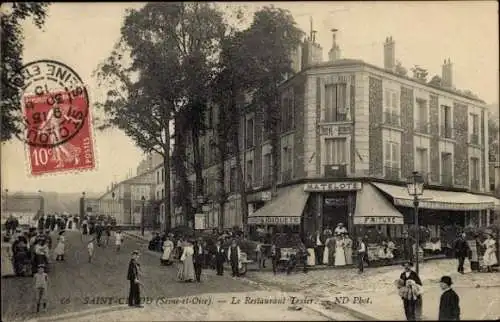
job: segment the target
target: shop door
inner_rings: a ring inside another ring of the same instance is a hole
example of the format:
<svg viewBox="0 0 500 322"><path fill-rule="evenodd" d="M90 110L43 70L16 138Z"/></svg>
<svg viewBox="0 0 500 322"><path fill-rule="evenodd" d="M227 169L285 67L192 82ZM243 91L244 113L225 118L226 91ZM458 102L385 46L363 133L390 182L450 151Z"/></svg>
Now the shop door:
<svg viewBox="0 0 500 322"><path fill-rule="evenodd" d="M338 223L343 223L345 228L349 229L348 224L348 194L335 194L333 195L325 195L323 199L323 229L329 229L334 230Z"/></svg>

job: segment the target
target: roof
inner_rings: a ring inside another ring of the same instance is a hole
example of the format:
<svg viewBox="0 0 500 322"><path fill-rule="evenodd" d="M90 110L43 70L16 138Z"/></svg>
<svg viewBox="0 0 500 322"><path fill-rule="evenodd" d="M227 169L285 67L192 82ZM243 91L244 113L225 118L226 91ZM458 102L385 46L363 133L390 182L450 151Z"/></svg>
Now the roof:
<svg viewBox="0 0 500 322"><path fill-rule="evenodd" d="M323 68L328 67L351 66L356 65L373 68L383 73L403 79L414 83L420 85L427 87L431 89L440 91L448 93L465 98L469 100L475 101L479 103L486 104L483 100L465 95L455 90L442 87L419 82L412 78L407 76L404 76L377 66L367 63L362 60L358 59L338 59L340 60L316 63L312 65L306 67L283 83L284 84L288 83L291 80L307 71L320 69Z"/></svg>

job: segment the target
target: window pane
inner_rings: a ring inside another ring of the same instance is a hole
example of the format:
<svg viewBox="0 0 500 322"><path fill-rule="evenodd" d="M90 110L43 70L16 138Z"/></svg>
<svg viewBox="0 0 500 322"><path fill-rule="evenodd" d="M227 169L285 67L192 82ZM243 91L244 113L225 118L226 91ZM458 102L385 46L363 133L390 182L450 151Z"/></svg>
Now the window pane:
<svg viewBox="0 0 500 322"><path fill-rule="evenodd" d="M391 105L390 100L391 102L390 91L386 90L385 93L385 107L390 107Z"/></svg>
<svg viewBox="0 0 500 322"><path fill-rule="evenodd" d="M325 86L325 120L329 122L332 121L332 115L333 103L332 105L333 99L333 92L334 88L332 85L329 85Z"/></svg>
<svg viewBox="0 0 500 322"><path fill-rule="evenodd" d="M385 151L384 156L385 160L390 162L391 160L391 146L390 142L385 142Z"/></svg>
<svg viewBox="0 0 500 322"><path fill-rule="evenodd" d="M399 146L397 143L393 142L392 145L392 161L395 168L398 168L399 166Z"/></svg>

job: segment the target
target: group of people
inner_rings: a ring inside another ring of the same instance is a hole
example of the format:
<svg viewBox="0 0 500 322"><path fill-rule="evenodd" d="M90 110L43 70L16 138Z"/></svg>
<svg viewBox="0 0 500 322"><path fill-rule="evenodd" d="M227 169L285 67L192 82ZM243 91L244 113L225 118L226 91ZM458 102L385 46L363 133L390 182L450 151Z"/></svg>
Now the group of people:
<svg viewBox="0 0 500 322"><path fill-rule="evenodd" d="M50 214L45 216L45 215L41 216L38 220L37 227L40 230L48 230L53 231L57 230L59 231L64 230L68 230L77 229L79 219L78 216L66 215Z"/></svg>
<svg viewBox="0 0 500 322"><path fill-rule="evenodd" d="M405 314L407 321L418 321L422 319L423 297L423 285L420 277L413 269L413 262L406 262L404 265L404 270L400 275L399 279L395 282L399 295L402 300ZM453 321L460 320L460 313L459 296L452 288L452 280L450 276L442 276L439 283L443 292L440 298L439 313L438 321Z"/></svg>
<svg viewBox="0 0 500 322"><path fill-rule="evenodd" d="M310 266L322 264L332 266L344 266L353 264L353 250L354 244L343 224L339 223L332 233L331 229L325 229L323 233L317 231L314 237L310 235L307 239L306 246L308 249L308 263Z"/></svg>
<svg viewBox="0 0 500 322"><path fill-rule="evenodd" d="M496 254L496 242L492 235L488 234L486 239L482 242L476 237L467 240L466 233L461 233L455 241L453 246L458 262L458 267L457 269L459 273L464 274L464 268L465 258L469 259L472 272L478 272L483 269L489 272L493 272L493 267L499 263ZM481 257L482 253L482 262L480 261Z"/></svg>
<svg viewBox="0 0 500 322"><path fill-rule="evenodd" d="M3 235L2 252L2 276L33 276L39 265L47 266L50 262L51 250L56 261L64 261L65 244L64 231L59 231L56 244L54 245L49 230L45 231L41 230L37 232L35 228L31 228L30 230L23 233L19 228L13 235L7 234Z"/></svg>

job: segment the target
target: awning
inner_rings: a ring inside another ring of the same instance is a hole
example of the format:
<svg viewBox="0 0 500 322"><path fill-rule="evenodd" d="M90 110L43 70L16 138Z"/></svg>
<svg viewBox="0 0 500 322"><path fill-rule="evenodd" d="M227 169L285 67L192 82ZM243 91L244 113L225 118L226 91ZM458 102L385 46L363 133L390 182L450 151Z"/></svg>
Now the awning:
<svg viewBox="0 0 500 322"><path fill-rule="evenodd" d="M369 184L364 184L362 190L357 190L356 203L353 220L355 225L378 225L382 224L399 225L404 224L404 219L402 214L375 188Z"/></svg>
<svg viewBox="0 0 500 322"><path fill-rule="evenodd" d="M420 199L419 204L419 208L430 209L460 211L472 210L473 211L489 209L493 209L495 205L494 201L491 196L477 195L471 193L461 192L442 191L429 189L426 189ZM392 185L380 183L373 183L373 185L394 198L394 204L399 206L408 207L413 207L413 197L409 195L406 187Z"/></svg>
<svg viewBox="0 0 500 322"><path fill-rule="evenodd" d="M303 184L296 186L282 188L278 192L278 196L253 213L249 215L248 224L275 225L300 225L301 221L301 216L310 193L304 192Z"/></svg>

